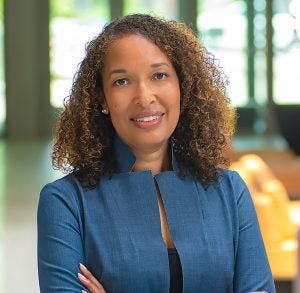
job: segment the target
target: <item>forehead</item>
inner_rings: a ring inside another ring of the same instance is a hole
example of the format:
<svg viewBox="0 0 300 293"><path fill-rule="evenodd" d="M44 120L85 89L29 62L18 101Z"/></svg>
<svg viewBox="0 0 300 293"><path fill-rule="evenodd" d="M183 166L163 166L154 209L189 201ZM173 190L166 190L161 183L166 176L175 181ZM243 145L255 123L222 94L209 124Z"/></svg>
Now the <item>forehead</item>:
<svg viewBox="0 0 300 293"><path fill-rule="evenodd" d="M105 58L104 62L107 66L108 63L116 63L122 61L127 61L127 62L144 60L146 62L147 60L156 61L160 60L166 62L170 63L169 59L163 51L149 39L143 36L136 34L123 35L125 36L118 37L111 42L107 49Z"/></svg>

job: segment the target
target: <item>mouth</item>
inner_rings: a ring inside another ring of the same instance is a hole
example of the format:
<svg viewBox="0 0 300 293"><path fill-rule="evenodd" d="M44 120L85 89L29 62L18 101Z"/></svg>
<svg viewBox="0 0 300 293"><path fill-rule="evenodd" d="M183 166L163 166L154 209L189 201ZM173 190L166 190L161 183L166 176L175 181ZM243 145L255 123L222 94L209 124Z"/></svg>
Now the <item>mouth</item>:
<svg viewBox="0 0 300 293"><path fill-rule="evenodd" d="M160 114L162 115L154 115L138 118L132 118L131 120L135 121L136 122L151 122L159 119L165 114Z"/></svg>
<svg viewBox="0 0 300 293"><path fill-rule="evenodd" d="M154 112L150 113L141 113L130 119L134 124L136 126L140 128L145 128L143 129L152 128L157 126L160 124L165 113L159 112L152 113Z"/></svg>

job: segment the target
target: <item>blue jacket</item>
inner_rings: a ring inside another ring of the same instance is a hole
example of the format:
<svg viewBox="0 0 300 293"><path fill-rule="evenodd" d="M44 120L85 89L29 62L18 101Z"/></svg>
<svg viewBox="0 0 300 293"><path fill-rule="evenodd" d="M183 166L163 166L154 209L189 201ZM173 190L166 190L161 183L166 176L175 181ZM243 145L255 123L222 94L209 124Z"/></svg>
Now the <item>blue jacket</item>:
<svg viewBox="0 0 300 293"><path fill-rule="evenodd" d="M45 186L41 192L38 210L38 267L41 292L80 292L84 288L77 279L78 267L80 262L86 265L105 288L107 293L119 292L142 293L154 292L161 293L169 293L169 270L168 253L161 234L158 204L154 180L158 184L164 204L172 237L178 251L182 265L184 293L221 293L230 292L243 293L257 291L275 292L274 285L253 204L246 186L237 173L223 169L218 180L205 189L199 182L188 176L183 179L179 178L175 157L172 158L173 171L163 172L153 177L151 171L131 172L135 159L128 147L117 138L115 144L115 149L119 167L111 179L103 177L96 189L86 190L72 174Z"/></svg>

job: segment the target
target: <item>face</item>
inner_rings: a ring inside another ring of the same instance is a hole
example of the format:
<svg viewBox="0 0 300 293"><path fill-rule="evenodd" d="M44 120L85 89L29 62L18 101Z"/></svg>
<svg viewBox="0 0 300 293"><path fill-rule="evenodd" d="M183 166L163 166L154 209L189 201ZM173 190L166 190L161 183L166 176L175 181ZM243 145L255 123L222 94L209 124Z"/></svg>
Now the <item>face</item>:
<svg viewBox="0 0 300 293"><path fill-rule="evenodd" d="M146 38L136 35L127 35L114 40L107 50L102 76L105 99L104 107L108 108L112 123L116 131L123 141L133 150L150 150L154 148L167 145L168 141L178 122L180 110L180 91L178 78L175 70L169 59L159 48Z"/></svg>

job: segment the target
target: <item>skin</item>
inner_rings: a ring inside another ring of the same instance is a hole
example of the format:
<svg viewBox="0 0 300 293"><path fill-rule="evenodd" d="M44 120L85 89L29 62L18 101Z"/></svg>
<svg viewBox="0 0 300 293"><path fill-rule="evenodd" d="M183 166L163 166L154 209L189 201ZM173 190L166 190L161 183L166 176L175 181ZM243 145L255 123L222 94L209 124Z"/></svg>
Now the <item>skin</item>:
<svg viewBox="0 0 300 293"><path fill-rule="evenodd" d="M134 166L134 171L151 170L154 175L163 171L170 169L169 150L169 139L177 125L180 112L180 90L179 81L175 70L169 59L159 48L146 38L135 34L131 34L117 39L109 46L105 59L102 77L105 101L102 107L108 110L113 126L120 137L130 148L136 157L136 162ZM78 278L91 293L104 293L105 289L81 263ZM167 247L175 247L170 233L166 215L159 189L156 184L162 236Z"/></svg>
<svg viewBox="0 0 300 293"><path fill-rule="evenodd" d="M105 59L103 72L102 72L105 101L104 107L108 109L112 123L118 134L122 139L131 149L136 157L135 171L150 170L155 174L160 172L168 167L168 157L166 156L168 147L168 141L178 122L180 110L180 91L178 78L175 70L172 64L164 53L155 45L144 37L137 35L128 35L115 40L110 46ZM152 122L136 123L134 119L156 116L160 118Z"/></svg>
<svg viewBox="0 0 300 293"><path fill-rule="evenodd" d="M81 273L78 273L78 278L83 285L91 292L89 293L104 293L106 292L102 285L98 281L86 267L82 264L79 265L79 266ZM82 290L82 293L88 293L84 290Z"/></svg>

